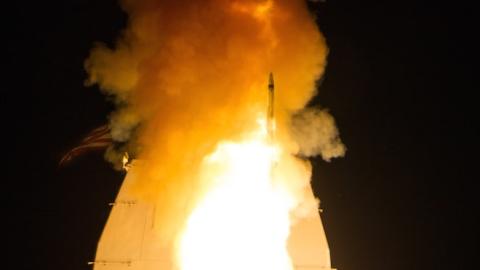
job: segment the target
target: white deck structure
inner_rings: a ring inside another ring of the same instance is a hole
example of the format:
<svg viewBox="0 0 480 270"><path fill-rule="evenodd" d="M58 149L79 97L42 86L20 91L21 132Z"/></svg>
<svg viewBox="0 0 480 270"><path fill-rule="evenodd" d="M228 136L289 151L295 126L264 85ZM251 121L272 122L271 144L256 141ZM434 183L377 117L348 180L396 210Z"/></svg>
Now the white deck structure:
<svg viewBox="0 0 480 270"><path fill-rule="evenodd" d="M153 230L154 214L154 205L143 202L129 193L130 187L136 180L135 168L133 167L128 173L121 187L106 224L97 247L95 261L88 263L93 265L93 270L170 270L172 265L171 258L171 251L157 240ZM288 245L288 249L296 270L331 270L330 253L324 230L319 215L301 220L292 227Z"/></svg>

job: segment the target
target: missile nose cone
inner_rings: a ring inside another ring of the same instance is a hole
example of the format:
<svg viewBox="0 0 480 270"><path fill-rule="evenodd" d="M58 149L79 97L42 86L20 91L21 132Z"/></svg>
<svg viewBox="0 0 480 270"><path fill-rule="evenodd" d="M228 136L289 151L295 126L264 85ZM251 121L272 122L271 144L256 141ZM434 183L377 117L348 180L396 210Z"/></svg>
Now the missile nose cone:
<svg viewBox="0 0 480 270"><path fill-rule="evenodd" d="M274 88L274 81L273 74L274 73L270 72L269 77L269 81L268 86L269 90L273 90Z"/></svg>

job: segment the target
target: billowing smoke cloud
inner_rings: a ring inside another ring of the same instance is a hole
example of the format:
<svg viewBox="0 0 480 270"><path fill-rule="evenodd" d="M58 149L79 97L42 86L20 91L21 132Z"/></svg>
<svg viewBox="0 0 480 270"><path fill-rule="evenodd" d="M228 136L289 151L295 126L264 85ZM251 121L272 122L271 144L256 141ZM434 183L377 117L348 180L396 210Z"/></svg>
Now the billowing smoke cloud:
<svg viewBox="0 0 480 270"><path fill-rule="evenodd" d="M299 153L303 156L311 157L314 156L321 155L325 161L329 161L333 158L342 157L345 153L346 149L339 137L339 134L335 124L334 118L329 114L327 110L323 110L316 108L308 108L293 115L292 122L292 133L295 140L299 146Z"/></svg>
<svg viewBox="0 0 480 270"><path fill-rule="evenodd" d="M266 86L269 72L274 72L276 86L275 109L277 128L276 139L291 153L296 153L299 145L301 154L310 155L321 154L326 160L342 155L344 151L332 118L324 112L307 111L292 119L292 115L302 110L316 92L315 83L323 73L326 62L327 46L303 0L124 0L120 3L129 16L128 25L113 49L101 44L94 48L85 63L89 76L87 84L98 84L106 94L114 96L119 106L110 118L113 138L120 142L128 142L129 147L138 150L137 157L141 161L143 169L135 190L147 199L155 201L157 217L160 221L171 220L168 224L162 224L162 234L167 240L181 225L172 221L181 222L195 200L194 191L203 189L196 177L203 158L213 150L220 141L229 140L234 141L256 127L258 118L265 115L267 98ZM107 156L118 158L113 148ZM290 122L295 126L292 137Z"/></svg>

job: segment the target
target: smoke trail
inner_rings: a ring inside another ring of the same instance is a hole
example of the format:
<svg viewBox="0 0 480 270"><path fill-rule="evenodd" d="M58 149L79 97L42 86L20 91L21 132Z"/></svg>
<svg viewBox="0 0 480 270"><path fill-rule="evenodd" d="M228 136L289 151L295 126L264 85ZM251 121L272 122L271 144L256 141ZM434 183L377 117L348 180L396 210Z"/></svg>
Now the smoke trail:
<svg viewBox="0 0 480 270"><path fill-rule="evenodd" d="M103 44L95 45L84 65L89 75L87 85L98 84L105 93L114 96L119 105L117 110L110 116L113 138L118 141L129 143L130 147L138 149L137 157L142 163L141 177L135 188L135 192L156 203L158 222L169 220L168 224L162 222L161 235L169 241L177 231L202 188L197 176L203 158L214 149L219 142L225 140L235 141L254 128L257 118L265 112L267 75L272 71L276 78L276 101L277 141L290 153L300 152L310 156L320 152L326 160L343 154L344 149L339 140L331 117L326 117L324 113L308 113L299 121L293 120L297 136L292 137L290 125L292 115L302 109L315 93L315 82L323 74L327 49L325 42L303 0L206 0L202 1L180 0L124 0L120 3L129 16L128 25L112 50ZM320 125L327 124L326 128L303 129L298 127L312 123ZM319 116L318 120L305 120ZM107 156L115 156L114 150ZM301 140L296 143L292 138Z"/></svg>

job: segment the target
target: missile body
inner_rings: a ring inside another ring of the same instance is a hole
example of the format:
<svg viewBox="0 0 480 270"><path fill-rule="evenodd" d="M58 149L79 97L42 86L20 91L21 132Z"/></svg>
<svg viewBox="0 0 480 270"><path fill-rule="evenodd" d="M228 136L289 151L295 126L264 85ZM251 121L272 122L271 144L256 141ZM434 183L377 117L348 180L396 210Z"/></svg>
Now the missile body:
<svg viewBox="0 0 480 270"><path fill-rule="evenodd" d="M273 74L271 73L269 74L268 91L268 95L267 116L267 130L269 138L273 143L274 137L275 126L274 113L274 81Z"/></svg>

